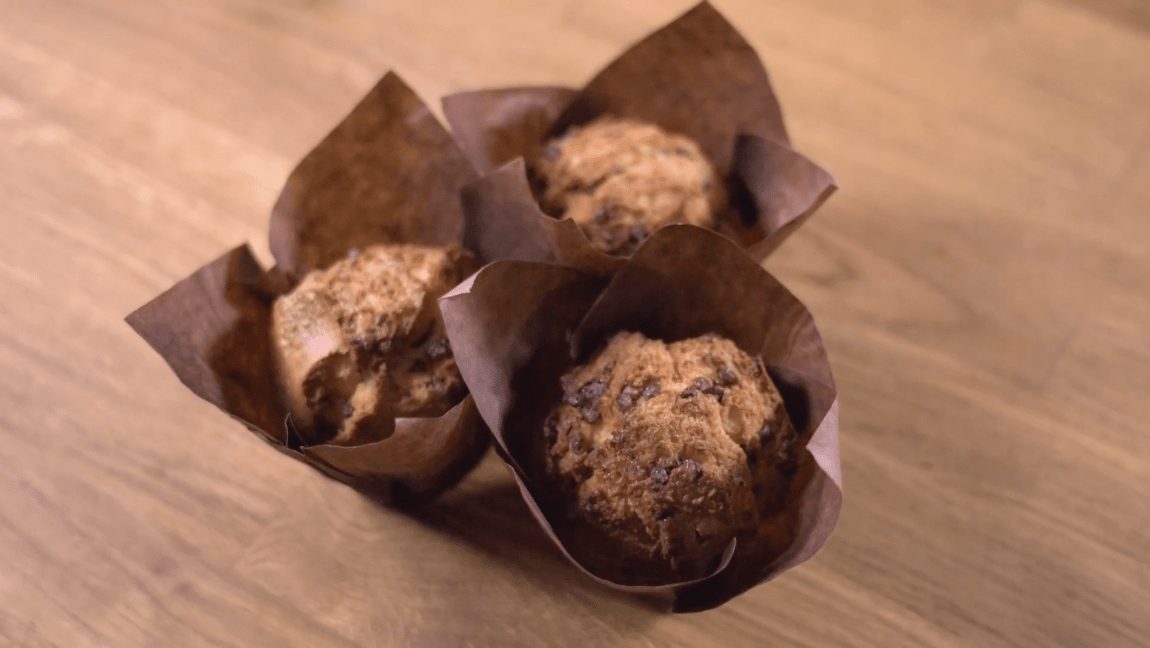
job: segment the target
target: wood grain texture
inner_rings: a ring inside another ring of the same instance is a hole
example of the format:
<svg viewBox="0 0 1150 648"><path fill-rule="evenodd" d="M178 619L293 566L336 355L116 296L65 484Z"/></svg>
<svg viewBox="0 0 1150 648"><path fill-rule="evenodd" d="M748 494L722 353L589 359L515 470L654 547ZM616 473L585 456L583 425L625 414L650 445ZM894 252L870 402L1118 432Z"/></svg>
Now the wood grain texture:
<svg viewBox="0 0 1150 648"><path fill-rule="evenodd" d="M835 173L843 189L767 263L814 311L830 349L840 388L846 504L837 533L817 559L713 612L673 617L587 582L558 557L529 517L503 468L492 460L422 517L392 512L270 449L186 390L121 320L126 313L226 249L250 240L266 262L266 216L291 167L387 69L397 69L426 100L463 89L520 84L581 84L624 46L687 8L690 0L627 2L260 0L0 0L0 510L0 644L24 646L169 645L1143 645L1150 632L1150 14L1135 0L972 0L962 3L720 0L717 4L759 50L769 67L796 145Z"/></svg>

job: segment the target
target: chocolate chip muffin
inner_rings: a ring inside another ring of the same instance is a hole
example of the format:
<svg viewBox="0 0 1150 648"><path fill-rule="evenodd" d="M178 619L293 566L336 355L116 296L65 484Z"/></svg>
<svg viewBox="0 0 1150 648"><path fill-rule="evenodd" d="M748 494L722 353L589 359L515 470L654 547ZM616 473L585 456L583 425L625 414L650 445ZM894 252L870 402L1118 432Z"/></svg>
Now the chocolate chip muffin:
<svg viewBox="0 0 1150 648"><path fill-rule="evenodd" d="M556 217L570 217L582 228L596 249L611 255L631 255L643 239L658 228L671 223L687 223L704 227L713 227L718 209L724 200L721 183L714 169L695 142L685 137L669 133L650 123L606 117L573 129L547 144L533 166L533 173L541 190L541 202L545 211Z"/></svg>
<svg viewBox="0 0 1150 648"><path fill-rule="evenodd" d="M277 299L272 310L271 332L278 382L294 424L305 443L357 444L381 439L391 432L394 417L441 416L467 393L446 338L437 299L475 269L474 257L458 246L377 245L354 251L325 270L311 272L290 292Z"/></svg>
<svg viewBox="0 0 1150 648"><path fill-rule="evenodd" d="M613 570L627 564L627 574L610 574L621 582L656 583L697 578L714 568L731 539L753 535L759 521L779 509L795 464L795 435L779 393L761 364L723 337L709 335L670 343L649 339L637 332L617 333L592 360L562 376L563 401L553 408L544 425L544 476L558 487L569 524L583 537L579 545L595 547L579 557L592 571Z"/></svg>

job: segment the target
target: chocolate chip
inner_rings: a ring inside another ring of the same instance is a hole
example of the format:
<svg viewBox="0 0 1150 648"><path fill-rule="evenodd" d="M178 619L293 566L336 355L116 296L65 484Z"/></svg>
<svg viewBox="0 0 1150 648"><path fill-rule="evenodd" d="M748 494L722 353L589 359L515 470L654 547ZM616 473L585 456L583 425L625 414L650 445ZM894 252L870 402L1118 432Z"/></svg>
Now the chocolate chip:
<svg viewBox="0 0 1150 648"><path fill-rule="evenodd" d="M355 411L355 407L349 402L345 402L343 406L342 413L345 418L349 418L354 415Z"/></svg>
<svg viewBox="0 0 1150 648"><path fill-rule="evenodd" d="M592 404L606 391L607 385L605 378L600 377L587 382L574 391L566 391L563 398L563 402L574 407L582 408Z"/></svg>
<svg viewBox="0 0 1150 648"><path fill-rule="evenodd" d="M669 480L669 475L666 469L660 466L657 466L650 471L650 478L656 485L661 486L665 485Z"/></svg>
<svg viewBox="0 0 1150 648"><path fill-rule="evenodd" d="M630 240L637 242L644 240L649 235L648 229L642 225L634 225L629 232Z"/></svg>
<svg viewBox="0 0 1150 648"><path fill-rule="evenodd" d="M697 527L694 532L696 541L702 543L709 539L709 535L702 533Z"/></svg>
<svg viewBox="0 0 1150 648"><path fill-rule="evenodd" d="M642 399L648 399L652 398L660 393L661 389L659 383L651 383L644 387L642 391Z"/></svg>
<svg viewBox="0 0 1150 648"><path fill-rule="evenodd" d="M638 388L632 385L626 385L621 391L616 401L620 410L625 412L632 409L641 392Z"/></svg>
<svg viewBox="0 0 1150 648"><path fill-rule="evenodd" d="M657 513L656 518L659 521L664 521L674 516L675 512L674 508L664 508Z"/></svg>
<svg viewBox="0 0 1150 648"><path fill-rule="evenodd" d="M592 380L584 384L580 389L580 395L584 400L585 403L590 402L599 398L603 395L607 388L607 382L605 378L600 377Z"/></svg>
<svg viewBox="0 0 1150 648"><path fill-rule="evenodd" d="M729 386L737 384L738 380L738 375L734 370L727 366L722 366L718 369L717 376L717 383L722 386Z"/></svg>
<svg viewBox="0 0 1150 648"><path fill-rule="evenodd" d="M426 356L431 360L437 360L446 356L450 353L450 348L448 340L445 338L439 338L430 343L426 349Z"/></svg>
<svg viewBox="0 0 1150 648"><path fill-rule="evenodd" d="M580 413L583 419L589 423L594 423L600 420L601 415L598 409L590 406L585 406L580 409Z"/></svg>
<svg viewBox="0 0 1150 648"><path fill-rule="evenodd" d="M569 447L571 451L577 453L582 452L583 444L581 436L577 434L570 435L569 443Z"/></svg>
<svg viewBox="0 0 1150 648"><path fill-rule="evenodd" d="M722 387L715 385L710 379L703 377L698 377L693 380L691 385L682 392L682 397L691 397L701 392L707 394L715 396L721 404L726 391Z"/></svg>

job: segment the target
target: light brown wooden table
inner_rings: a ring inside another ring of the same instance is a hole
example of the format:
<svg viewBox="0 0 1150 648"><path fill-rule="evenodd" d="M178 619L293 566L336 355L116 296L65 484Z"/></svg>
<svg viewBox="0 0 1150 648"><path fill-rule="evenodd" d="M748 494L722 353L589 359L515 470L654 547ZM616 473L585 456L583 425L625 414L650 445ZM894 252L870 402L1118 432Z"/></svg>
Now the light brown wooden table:
<svg viewBox="0 0 1150 648"><path fill-rule="evenodd" d="M582 83L624 46L686 9L689 2L500 2L0 0L0 645L651 645L1146 645L1150 632L1150 9L1142 1L972 0L967 2L721 1L717 4L756 46L770 68L797 145L837 174L842 190L768 264L814 311L829 345L841 392L846 503L837 533L817 559L713 612L671 617L585 581L556 554L530 520L501 465L491 461L421 519L393 512L271 450L187 391L121 319L125 314L223 250L249 240L265 255L265 217L289 169L388 68L395 68L429 101L454 90L508 84Z"/></svg>

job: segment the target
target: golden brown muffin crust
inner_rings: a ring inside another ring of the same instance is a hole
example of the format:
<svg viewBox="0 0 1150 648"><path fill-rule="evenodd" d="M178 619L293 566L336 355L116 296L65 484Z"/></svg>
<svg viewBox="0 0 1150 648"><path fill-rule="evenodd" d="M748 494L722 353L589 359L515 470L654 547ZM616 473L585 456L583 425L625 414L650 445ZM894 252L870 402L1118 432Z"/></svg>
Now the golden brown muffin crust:
<svg viewBox="0 0 1150 648"><path fill-rule="evenodd" d="M574 129L547 144L534 166L534 171L543 184L542 202L545 210L555 216L572 218L584 231L595 248L608 254L623 255L632 253L643 239L658 228L671 223L687 223L705 227L713 227L716 213L724 199L721 183L714 169L695 142L685 137L669 133L650 123L606 117Z"/></svg>
<svg viewBox="0 0 1150 648"><path fill-rule="evenodd" d="M544 470L565 492L567 514L577 523L595 529L604 545L600 553L633 563L636 574L667 580L699 577L713 567L730 540L753 530L759 520L777 509L793 464L792 449L795 435L779 394L760 363L724 338L709 335L666 344L634 332L617 333L592 360L562 377L563 402L555 407L545 424L546 450ZM595 554L580 557L594 569Z"/></svg>
<svg viewBox="0 0 1150 648"><path fill-rule="evenodd" d="M475 268L474 258L459 246L376 245L355 251L326 269L309 273L292 291L276 300L272 313L272 333L279 384L295 424L307 443L357 443L379 439L382 423L398 416L439 416L460 400L466 391L450 351L436 300Z"/></svg>

